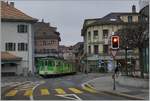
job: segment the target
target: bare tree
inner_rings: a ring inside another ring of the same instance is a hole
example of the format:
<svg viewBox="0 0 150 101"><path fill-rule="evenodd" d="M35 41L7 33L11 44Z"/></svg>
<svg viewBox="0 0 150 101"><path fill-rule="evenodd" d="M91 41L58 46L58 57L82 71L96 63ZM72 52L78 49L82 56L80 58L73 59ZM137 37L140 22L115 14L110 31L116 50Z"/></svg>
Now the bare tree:
<svg viewBox="0 0 150 101"><path fill-rule="evenodd" d="M118 36L119 34L120 38L120 47L121 49L125 49L127 52L127 49L133 49L138 48L139 52L140 67L141 73L141 77L144 77L144 70L143 66L142 53L142 49L143 43L145 36L143 33L146 27L144 25L138 24L136 25L128 25L128 26L121 29L116 32ZM126 61L126 66L127 64L127 59Z"/></svg>

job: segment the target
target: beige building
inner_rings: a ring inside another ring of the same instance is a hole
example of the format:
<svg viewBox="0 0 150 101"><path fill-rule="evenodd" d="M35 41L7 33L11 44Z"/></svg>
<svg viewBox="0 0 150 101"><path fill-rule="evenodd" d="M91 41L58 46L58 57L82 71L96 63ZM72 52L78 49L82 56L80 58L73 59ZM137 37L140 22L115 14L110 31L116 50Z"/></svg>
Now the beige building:
<svg viewBox="0 0 150 101"><path fill-rule="evenodd" d="M108 67L109 60L111 61L112 59L110 51L110 36L111 38L112 34L115 34L115 32L124 27L130 25L134 25L138 23L139 18L139 14L137 12L136 14L136 9L134 5L132 8L132 12L122 12L110 13L107 15L101 18L91 19L86 19L84 22L82 30L82 34L84 41L84 51L86 59L85 60L87 64L87 70L90 71L94 70L97 71L98 67L101 67L102 65L106 67ZM124 51L120 50L116 58L119 59L123 59L126 57L123 55ZM138 58L136 54L136 52L134 58ZM130 51L132 54L133 55L133 51ZM129 53L130 54L129 56L131 57L131 54ZM105 64L102 64L103 63Z"/></svg>

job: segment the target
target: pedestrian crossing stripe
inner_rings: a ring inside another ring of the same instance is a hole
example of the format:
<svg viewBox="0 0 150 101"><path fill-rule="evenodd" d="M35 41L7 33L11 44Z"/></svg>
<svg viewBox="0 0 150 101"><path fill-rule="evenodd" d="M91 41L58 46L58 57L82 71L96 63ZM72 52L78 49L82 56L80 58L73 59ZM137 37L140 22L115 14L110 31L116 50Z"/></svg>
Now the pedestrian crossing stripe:
<svg viewBox="0 0 150 101"><path fill-rule="evenodd" d="M24 96L32 96L32 89L30 89L26 90L26 92L24 94Z"/></svg>
<svg viewBox="0 0 150 101"><path fill-rule="evenodd" d="M68 89L75 93L79 93L77 94L83 93L83 92L75 88L70 88Z"/></svg>
<svg viewBox="0 0 150 101"><path fill-rule="evenodd" d="M92 89L88 87L83 87L83 89L92 93L96 93L96 90Z"/></svg>
<svg viewBox="0 0 150 101"><path fill-rule="evenodd" d="M50 95L50 93L48 89L46 88L42 88L41 90L40 88L40 93L42 96L49 95ZM8 93L7 92L5 96L15 96L19 91L15 89L14 90L10 90ZM71 87L73 88L67 88L74 93L79 94L83 93L84 92L76 88ZM57 94L61 95L68 94L61 88L57 88L54 90L58 93ZM24 96L32 96L33 94L33 93L32 89L26 89L24 93ZM86 87L82 88L82 89L91 93L96 93L96 90L88 88L89 87Z"/></svg>
<svg viewBox="0 0 150 101"><path fill-rule="evenodd" d="M41 90L41 95L49 95L50 94L48 90L49 89L44 89L46 88L42 89Z"/></svg>
<svg viewBox="0 0 150 101"><path fill-rule="evenodd" d="M55 89L58 94L66 94L66 93L63 89L59 88L58 88L56 89Z"/></svg>
<svg viewBox="0 0 150 101"><path fill-rule="evenodd" d="M5 95L7 96L15 96L18 91L19 90L12 90Z"/></svg>

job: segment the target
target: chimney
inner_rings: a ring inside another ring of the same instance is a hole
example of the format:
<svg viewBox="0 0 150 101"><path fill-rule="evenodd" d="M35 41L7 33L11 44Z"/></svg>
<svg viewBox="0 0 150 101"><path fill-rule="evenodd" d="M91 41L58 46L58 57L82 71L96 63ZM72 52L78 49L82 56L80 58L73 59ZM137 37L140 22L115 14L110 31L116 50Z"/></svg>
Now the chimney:
<svg viewBox="0 0 150 101"><path fill-rule="evenodd" d="M44 19L42 19L42 22L44 22Z"/></svg>
<svg viewBox="0 0 150 101"><path fill-rule="evenodd" d="M132 13L136 13L136 6L134 5L132 5Z"/></svg>
<svg viewBox="0 0 150 101"><path fill-rule="evenodd" d="M48 23L48 26L50 26L50 23Z"/></svg>
<svg viewBox="0 0 150 101"><path fill-rule="evenodd" d="M10 2L10 6L13 7L14 7L14 2Z"/></svg>

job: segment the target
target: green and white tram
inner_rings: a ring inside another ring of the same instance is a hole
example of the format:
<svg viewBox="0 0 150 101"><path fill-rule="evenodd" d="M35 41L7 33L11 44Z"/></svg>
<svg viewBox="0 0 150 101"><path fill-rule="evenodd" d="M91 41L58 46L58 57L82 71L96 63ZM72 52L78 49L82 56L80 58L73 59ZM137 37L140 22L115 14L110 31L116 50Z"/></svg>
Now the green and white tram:
<svg viewBox="0 0 150 101"><path fill-rule="evenodd" d="M36 67L39 75L44 76L54 75L58 75L69 74L76 73L76 70L73 64L73 63L66 61L62 59L48 57L46 58L38 58L36 62Z"/></svg>

